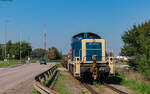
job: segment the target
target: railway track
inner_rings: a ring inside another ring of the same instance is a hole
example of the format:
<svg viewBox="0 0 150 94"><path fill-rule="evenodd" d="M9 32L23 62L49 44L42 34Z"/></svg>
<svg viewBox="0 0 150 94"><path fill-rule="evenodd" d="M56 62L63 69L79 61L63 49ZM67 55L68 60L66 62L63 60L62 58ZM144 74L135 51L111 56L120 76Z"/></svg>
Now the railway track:
<svg viewBox="0 0 150 94"><path fill-rule="evenodd" d="M100 94L92 88L92 87L85 83L82 83L83 86L92 94Z"/></svg>
<svg viewBox="0 0 150 94"><path fill-rule="evenodd" d="M129 94L116 88L107 84L108 83L103 83L103 87L104 86L114 91L119 94Z"/></svg>
<svg viewBox="0 0 150 94"><path fill-rule="evenodd" d="M105 86L105 87L110 89L119 94L129 94L116 88L105 83L102 85ZM100 94L100 93L96 91L89 85L85 83L80 83L92 94Z"/></svg>
<svg viewBox="0 0 150 94"><path fill-rule="evenodd" d="M83 79L79 79L81 80L79 81L81 85L82 85L92 94L100 94L100 93L96 91L87 83L85 83ZM103 84L101 85L105 86L105 87L110 89L119 94L129 94L116 88L108 84L103 82ZM62 65L64 65L63 63Z"/></svg>

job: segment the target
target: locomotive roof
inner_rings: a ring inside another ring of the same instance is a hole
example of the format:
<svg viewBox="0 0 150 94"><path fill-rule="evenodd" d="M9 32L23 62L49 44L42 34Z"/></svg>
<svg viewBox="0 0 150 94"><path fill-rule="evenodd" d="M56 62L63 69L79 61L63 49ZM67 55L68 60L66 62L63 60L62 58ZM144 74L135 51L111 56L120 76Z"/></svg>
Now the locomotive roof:
<svg viewBox="0 0 150 94"><path fill-rule="evenodd" d="M79 36L84 36L84 34L92 35L97 37L98 38L102 38L100 36L94 33L88 32L81 32L83 33L79 33L73 36L72 38L75 38Z"/></svg>

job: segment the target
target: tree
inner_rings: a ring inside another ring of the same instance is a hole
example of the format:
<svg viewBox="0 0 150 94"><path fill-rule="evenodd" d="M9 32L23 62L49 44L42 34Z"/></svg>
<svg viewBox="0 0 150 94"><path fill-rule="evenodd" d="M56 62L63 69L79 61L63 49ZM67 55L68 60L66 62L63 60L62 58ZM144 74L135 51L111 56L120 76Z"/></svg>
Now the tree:
<svg viewBox="0 0 150 94"><path fill-rule="evenodd" d="M10 39L6 44L6 54L8 57L8 53L11 57L12 53L11 55L12 45L13 45Z"/></svg>
<svg viewBox="0 0 150 94"><path fill-rule="evenodd" d="M59 52L57 48L53 47L52 47L48 49L48 53L46 54L46 58L51 60L55 60L62 59L62 55L61 52Z"/></svg>
<svg viewBox="0 0 150 94"><path fill-rule="evenodd" d="M122 39L124 43L124 45L121 50L121 53L119 54L126 56L132 57L132 59L129 63L131 67L145 75L148 75L150 77L149 73L150 71L150 21L149 21L147 22L146 22L142 24L137 26L138 25L133 25L133 27L129 30L125 32L122 36Z"/></svg>
<svg viewBox="0 0 150 94"><path fill-rule="evenodd" d="M20 57L20 50L21 52L21 57L24 58L29 55L30 55L30 54L32 50L32 48L30 44L24 41L21 41L21 45L20 42L17 42L12 45L12 47L11 54L16 56L14 57L17 59L21 58ZM21 48L20 49L20 47L21 47Z"/></svg>
<svg viewBox="0 0 150 94"><path fill-rule="evenodd" d="M41 48L36 48L38 49L34 49L31 54L32 54L32 57L35 58L44 58L45 54L46 54L46 50Z"/></svg>

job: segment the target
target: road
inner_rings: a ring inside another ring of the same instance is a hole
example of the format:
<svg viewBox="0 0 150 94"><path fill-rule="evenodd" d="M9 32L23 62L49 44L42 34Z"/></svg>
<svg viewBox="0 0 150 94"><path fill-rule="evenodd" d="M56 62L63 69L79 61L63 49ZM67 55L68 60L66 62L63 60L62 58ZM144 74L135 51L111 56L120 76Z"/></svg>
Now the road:
<svg viewBox="0 0 150 94"><path fill-rule="evenodd" d="M42 72L47 70L48 69L49 69L51 64L49 63L46 65L41 65L38 63L30 63L32 64L27 64L20 66L12 68L0 68L0 94L2 94L7 91L11 89L13 90L13 89L17 87L17 84L19 87L19 84L25 82L29 80L27 79L34 78L34 76ZM30 84L32 84L31 82ZM29 94L29 92L27 93Z"/></svg>

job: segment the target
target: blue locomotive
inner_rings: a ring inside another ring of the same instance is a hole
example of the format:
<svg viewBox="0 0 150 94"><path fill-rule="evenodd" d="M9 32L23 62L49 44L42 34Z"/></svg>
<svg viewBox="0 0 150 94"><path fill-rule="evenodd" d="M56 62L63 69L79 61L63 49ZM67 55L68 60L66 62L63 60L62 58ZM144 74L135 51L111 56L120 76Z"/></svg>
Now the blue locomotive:
<svg viewBox="0 0 150 94"><path fill-rule="evenodd" d="M103 39L98 35L94 33L88 32L83 32L85 33L80 33L73 36L72 38L71 45L71 49L68 56L68 66L67 66L69 70L73 75L73 76L78 77L82 77L87 73L89 73L94 80L98 79L99 77L106 76L110 73L110 68L109 63L106 59L105 42L105 40Z"/></svg>

